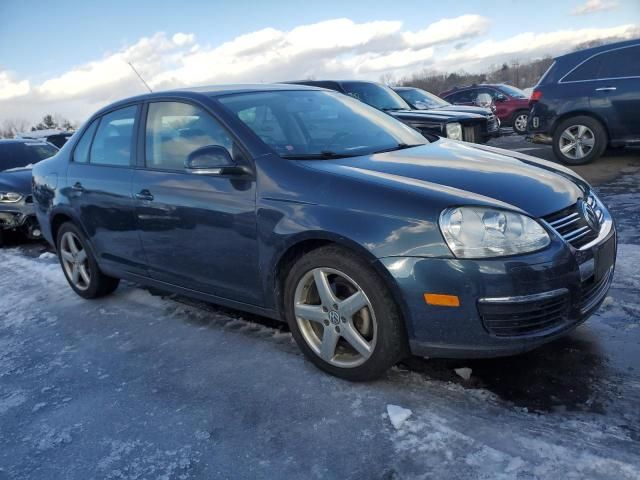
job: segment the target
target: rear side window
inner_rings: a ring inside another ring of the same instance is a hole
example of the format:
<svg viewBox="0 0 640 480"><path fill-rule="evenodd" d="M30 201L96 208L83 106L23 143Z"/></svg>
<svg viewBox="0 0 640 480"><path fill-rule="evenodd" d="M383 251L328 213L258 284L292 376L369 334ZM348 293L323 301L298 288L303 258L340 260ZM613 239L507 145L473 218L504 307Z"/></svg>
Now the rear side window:
<svg viewBox="0 0 640 480"><path fill-rule="evenodd" d="M98 120L94 120L90 126L86 129L78 143L75 148L73 156L73 161L77 163L88 163L89 159L89 151L94 134L98 124Z"/></svg>
<svg viewBox="0 0 640 480"><path fill-rule="evenodd" d="M446 97L445 96L446 100L452 103L469 103L473 102L477 94L476 90L472 89L471 90L467 90L459 92L454 93Z"/></svg>
<svg viewBox="0 0 640 480"><path fill-rule="evenodd" d="M598 78L598 74L600 67L602 56L598 55L588 60L567 75L563 79L564 82L593 80Z"/></svg>
<svg viewBox="0 0 640 480"><path fill-rule="evenodd" d="M216 145L225 147L232 154L233 142L226 130L210 115L200 108L189 104L178 102L157 102L149 104L146 125L146 139L145 154L147 167L174 170L183 170L188 156L196 150L205 146ZM247 112L247 115L256 115L256 112Z"/></svg>
<svg viewBox="0 0 640 480"><path fill-rule="evenodd" d="M133 136L135 129L135 123L138 106L130 106L114 111L103 116L101 119L90 150L90 164L121 166L126 166L131 165Z"/></svg>
<svg viewBox="0 0 640 480"><path fill-rule="evenodd" d="M613 78L636 77L640 76L640 46L623 48L604 53L598 56L602 57L600 67L599 78Z"/></svg>

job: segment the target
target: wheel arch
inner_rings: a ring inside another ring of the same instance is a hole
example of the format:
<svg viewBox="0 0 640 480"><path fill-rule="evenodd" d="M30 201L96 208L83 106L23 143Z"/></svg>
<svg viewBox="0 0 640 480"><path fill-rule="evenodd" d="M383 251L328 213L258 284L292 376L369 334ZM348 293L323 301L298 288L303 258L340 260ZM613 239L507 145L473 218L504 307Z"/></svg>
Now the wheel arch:
<svg viewBox="0 0 640 480"><path fill-rule="evenodd" d="M589 117L600 123L604 130L607 136L607 146L610 142L610 138L611 138L607 123L604 120L601 116L597 114L592 111L586 110L576 110L572 111L566 112L560 115L555 119L551 129L551 136L554 137L557 129L560 124L564 121L568 119L573 117L584 116Z"/></svg>
<svg viewBox="0 0 640 480"><path fill-rule="evenodd" d="M268 284L271 288L270 292L274 294L274 304L280 318L284 321L284 286L288 270L302 255L322 247L330 245L338 245L367 260L389 289L393 299L398 307L402 316L403 325L407 339L411 326L408 321L410 317L408 307L400 291L399 287L388 271L371 252L356 242L344 237L331 235L324 232L318 232L314 235L306 235L292 240L278 257L273 269L274 275Z"/></svg>
<svg viewBox="0 0 640 480"><path fill-rule="evenodd" d="M50 217L50 225L52 238L55 246L57 249L57 236L60 228L64 223L69 222L73 223L77 227L82 231L86 238L88 238L84 229L82 225L75 217L72 212L66 209L60 209L53 212Z"/></svg>

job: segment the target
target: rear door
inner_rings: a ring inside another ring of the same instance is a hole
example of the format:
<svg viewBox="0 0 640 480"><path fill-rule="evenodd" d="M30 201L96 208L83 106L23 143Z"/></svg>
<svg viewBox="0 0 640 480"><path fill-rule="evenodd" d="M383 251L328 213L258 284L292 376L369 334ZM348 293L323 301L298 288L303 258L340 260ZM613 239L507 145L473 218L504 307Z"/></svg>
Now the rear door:
<svg viewBox="0 0 640 480"><path fill-rule="evenodd" d="M135 209L140 235L152 278L161 281L228 299L251 304L261 304L263 300L258 265L258 250L256 216L256 186L254 177L233 178L192 174L185 171L185 161L190 153L204 146L217 145L225 147L237 164L250 165L245 153L231 135L217 119L198 105L181 101L168 100L148 103L145 109L144 148L134 175L133 186Z"/></svg>
<svg viewBox="0 0 640 480"><path fill-rule="evenodd" d="M640 141L640 45L613 49L599 54L596 58L598 65L597 81L591 82L593 88L590 99L592 108L600 113L607 121L610 134L612 140Z"/></svg>
<svg viewBox="0 0 640 480"><path fill-rule="evenodd" d="M144 274L146 269L137 230L131 193L132 170L135 147L135 132L137 127L140 107L134 104L110 112L94 120L84 132L74 149L67 173L68 196L70 204L80 221L102 266L107 268L112 267L139 274Z"/></svg>

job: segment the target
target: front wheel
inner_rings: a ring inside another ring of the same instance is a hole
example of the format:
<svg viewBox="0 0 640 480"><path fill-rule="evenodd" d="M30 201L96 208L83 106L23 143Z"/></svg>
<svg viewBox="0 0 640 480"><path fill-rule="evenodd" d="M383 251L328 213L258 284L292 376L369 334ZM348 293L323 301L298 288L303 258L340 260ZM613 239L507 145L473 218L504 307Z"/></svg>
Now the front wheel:
<svg viewBox="0 0 640 480"><path fill-rule="evenodd" d="M359 381L372 379L378 377L407 354L406 335L401 315L386 285L369 264L341 247L329 246L310 252L298 260L290 271L285 283L285 314L295 340L302 351L317 367L333 375L350 380Z"/></svg>
<svg viewBox="0 0 640 480"><path fill-rule="evenodd" d="M68 283L75 292L82 297L88 299L98 298L112 293L119 286L119 279L108 276L102 273L86 239L78 227L71 223L65 223L60 228L57 235L57 251L59 260Z"/></svg>
<svg viewBox="0 0 640 480"><path fill-rule="evenodd" d="M526 133L527 129L528 116L528 112L524 111L515 113L517 114L514 117L513 124L513 128L514 132L520 135L524 135Z"/></svg>
<svg viewBox="0 0 640 480"><path fill-rule="evenodd" d="M602 125L596 120L587 116L578 116L562 121L556 128L554 133L552 146L555 155L561 162L572 165L580 165L588 163L602 155L606 148L607 144L607 135Z"/></svg>

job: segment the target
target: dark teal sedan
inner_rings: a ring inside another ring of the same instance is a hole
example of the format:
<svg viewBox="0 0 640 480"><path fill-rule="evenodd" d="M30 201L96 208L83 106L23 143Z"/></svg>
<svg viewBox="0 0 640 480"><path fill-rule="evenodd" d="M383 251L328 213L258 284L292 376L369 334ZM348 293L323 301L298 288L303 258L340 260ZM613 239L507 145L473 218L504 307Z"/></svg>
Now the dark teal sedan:
<svg viewBox="0 0 640 480"><path fill-rule="evenodd" d="M239 85L154 93L124 100L98 111L54 158L40 162L32 169L36 211L44 236L56 249L69 284L80 296L90 299L109 294L125 279L286 321L303 353L316 365L329 373L355 381L374 378L410 353L436 357L477 357L505 355L526 351L569 332L596 310L609 290L616 256L616 235L612 217L588 184L568 169L521 154L434 137L427 138L392 117L347 96L324 89L294 85Z"/></svg>

